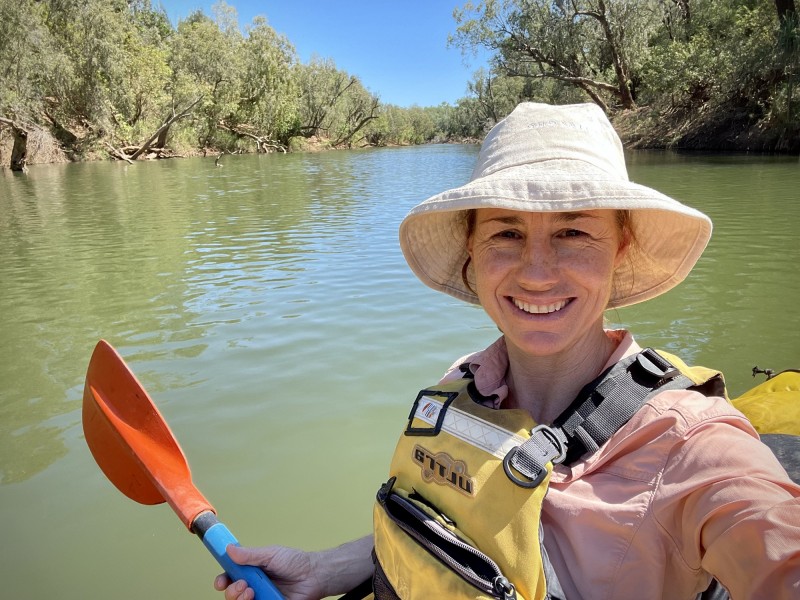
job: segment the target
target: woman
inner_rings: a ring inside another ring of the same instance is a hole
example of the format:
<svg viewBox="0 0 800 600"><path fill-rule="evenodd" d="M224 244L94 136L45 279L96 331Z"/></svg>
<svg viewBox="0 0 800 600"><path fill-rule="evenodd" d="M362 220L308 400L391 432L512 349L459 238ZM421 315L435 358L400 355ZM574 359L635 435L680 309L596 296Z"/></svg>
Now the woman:
<svg viewBox="0 0 800 600"><path fill-rule="evenodd" d="M543 597L544 587L557 598L696 598L717 578L735 598L800 598L800 492L747 421L724 399L720 376L641 350L627 331L603 329L604 310L640 302L668 291L686 277L710 239L711 223L705 215L657 192L628 181L621 144L605 115L594 105L558 106L521 104L486 136L470 183L430 198L411 211L400 227L401 247L412 270L427 286L483 307L503 334L489 348L458 360L436 388L421 393L376 507L376 535L318 554L277 547L229 550L233 560L263 566L288 599L342 594L373 574L372 546L378 556L376 585L399 597L479 596L460 580L431 588L451 575L408 539L386 499L417 506L403 515L424 511L484 550L503 573L498 597ZM610 409L612 425L602 438L584 435L590 427L570 429L576 396L592 397L612 379L628 390L633 364L657 373L622 419ZM445 420L436 415L447 412L492 425L520 442L500 451L492 471L482 472L488 460L458 459L475 448L439 434ZM228 599L253 597L242 581L233 583L221 575L214 584ZM532 431L537 444L524 443L535 423L553 425ZM571 439L583 436L577 455ZM540 522L543 542L537 543Z"/></svg>

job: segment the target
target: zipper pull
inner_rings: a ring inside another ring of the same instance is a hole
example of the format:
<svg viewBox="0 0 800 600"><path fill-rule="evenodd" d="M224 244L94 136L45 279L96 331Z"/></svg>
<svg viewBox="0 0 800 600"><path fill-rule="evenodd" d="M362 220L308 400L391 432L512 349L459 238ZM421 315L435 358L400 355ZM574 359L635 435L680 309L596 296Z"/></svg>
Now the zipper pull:
<svg viewBox="0 0 800 600"><path fill-rule="evenodd" d="M396 479L397 478L393 476L385 483L381 486L377 494L377 500L381 505L385 504L387 499L393 488Z"/></svg>
<svg viewBox="0 0 800 600"><path fill-rule="evenodd" d="M504 600L515 600L517 597L515 587L506 577L501 575L496 577L495 577L492 583L494 589L498 595L498 597Z"/></svg>

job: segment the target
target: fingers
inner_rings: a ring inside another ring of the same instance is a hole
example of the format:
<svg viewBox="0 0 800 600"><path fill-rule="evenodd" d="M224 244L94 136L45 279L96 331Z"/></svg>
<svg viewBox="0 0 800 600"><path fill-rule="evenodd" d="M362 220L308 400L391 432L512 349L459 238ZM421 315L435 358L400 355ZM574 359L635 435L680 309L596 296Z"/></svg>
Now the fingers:
<svg viewBox="0 0 800 600"><path fill-rule="evenodd" d="M253 590L247 586L247 582L240 580L233 583L225 589L225 600L254 600L255 594Z"/></svg>
<svg viewBox="0 0 800 600"><path fill-rule="evenodd" d="M216 577L213 584L215 589L218 591L224 591L232 582L224 572Z"/></svg>
<svg viewBox="0 0 800 600"><path fill-rule="evenodd" d="M227 575L223 573L216 577L214 581L214 588L218 591L224 591L226 600L254 600L255 593L249 588L244 580L239 580L235 582L231 582Z"/></svg>
<svg viewBox="0 0 800 600"><path fill-rule="evenodd" d="M224 572L215 578L214 583L214 588L218 591L224 591L225 600L254 600L255 596L254 591L248 587L244 580L240 580L233 582ZM226 551L228 555L235 563L243 565L261 565L265 559L264 549L242 547L231 544L227 546Z"/></svg>

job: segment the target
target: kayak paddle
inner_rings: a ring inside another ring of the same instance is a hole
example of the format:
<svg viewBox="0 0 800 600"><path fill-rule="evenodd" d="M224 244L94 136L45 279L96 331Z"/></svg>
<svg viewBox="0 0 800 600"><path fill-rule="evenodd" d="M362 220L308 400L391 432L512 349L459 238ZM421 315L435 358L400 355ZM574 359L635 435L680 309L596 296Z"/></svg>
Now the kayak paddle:
<svg viewBox="0 0 800 600"><path fill-rule="evenodd" d="M214 508L193 484L187 461L173 434L147 393L112 346L102 339L95 348L88 367L83 397L82 420L86 441L96 461L109 480L125 495L141 504L152 505L167 502L187 527L201 538L204 544L232 580L244 579L255 592L256 600L282 600L281 594L260 568L235 564L226 554L227 544L239 544L226 526L217 520Z"/></svg>

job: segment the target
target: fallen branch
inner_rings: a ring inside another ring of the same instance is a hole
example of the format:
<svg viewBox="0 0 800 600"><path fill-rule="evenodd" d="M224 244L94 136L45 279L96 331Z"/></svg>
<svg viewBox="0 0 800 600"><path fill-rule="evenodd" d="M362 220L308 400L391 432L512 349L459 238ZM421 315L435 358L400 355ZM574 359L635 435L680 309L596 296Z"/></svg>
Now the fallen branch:
<svg viewBox="0 0 800 600"><path fill-rule="evenodd" d="M265 136L260 136L247 130L249 128L245 125L231 126L223 122L220 122L216 125L221 129L228 131L240 137L246 137L255 141L258 153L267 153L266 148L271 148L285 153L287 151L284 145Z"/></svg>
<svg viewBox="0 0 800 600"><path fill-rule="evenodd" d="M135 152L130 157L131 160L135 160L142 154L148 150L153 142L176 121L188 115L197 104L202 100L203 96L200 96L178 114L174 112L149 139Z"/></svg>
<svg viewBox="0 0 800 600"><path fill-rule="evenodd" d="M119 160L123 160L129 163L129 164L133 164L132 160L120 149L115 148L109 143L106 141L104 142L110 155L115 158Z"/></svg>

